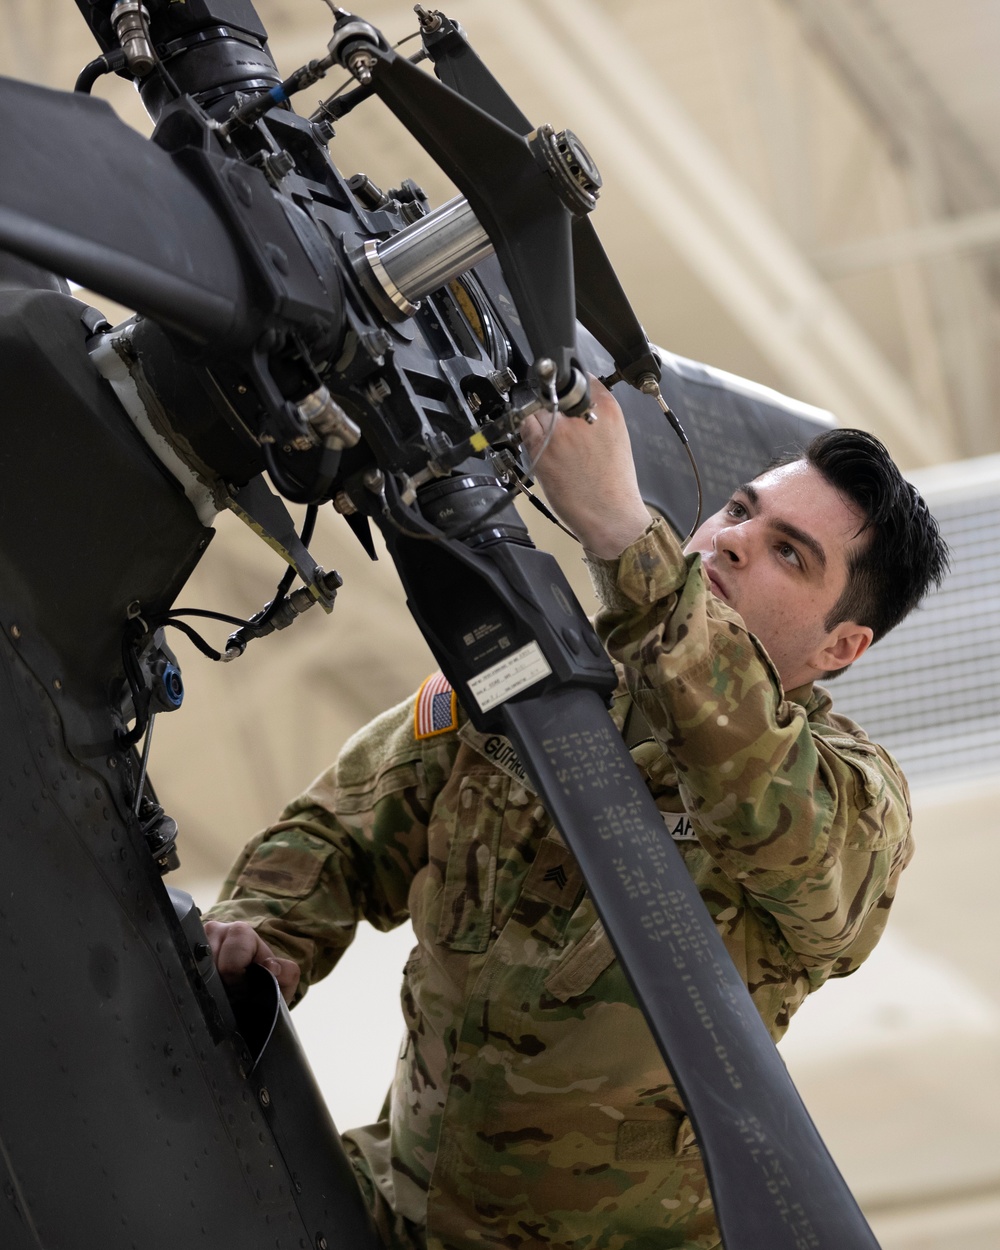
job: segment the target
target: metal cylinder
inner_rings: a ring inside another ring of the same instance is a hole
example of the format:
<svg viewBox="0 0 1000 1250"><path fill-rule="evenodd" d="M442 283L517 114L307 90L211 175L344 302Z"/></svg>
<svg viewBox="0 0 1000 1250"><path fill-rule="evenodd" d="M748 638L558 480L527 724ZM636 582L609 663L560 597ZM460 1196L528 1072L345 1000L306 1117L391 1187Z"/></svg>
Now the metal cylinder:
<svg viewBox="0 0 1000 1250"><path fill-rule="evenodd" d="M453 279L493 253L493 245L464 197L456 197L385 241L366 244L359 262L377 282L380 294L388 298L397 314L411 315L422 297L446 285Z"/></svg>
<svg viewBox="0 0 1000 1250"><path fill-rule="evenodd" d="M156 55L148 36L149 13L140 0L118 0L111 13L111 20L121 47L125 54L130 72L138 78L145 77L156 64Z"/></svg>

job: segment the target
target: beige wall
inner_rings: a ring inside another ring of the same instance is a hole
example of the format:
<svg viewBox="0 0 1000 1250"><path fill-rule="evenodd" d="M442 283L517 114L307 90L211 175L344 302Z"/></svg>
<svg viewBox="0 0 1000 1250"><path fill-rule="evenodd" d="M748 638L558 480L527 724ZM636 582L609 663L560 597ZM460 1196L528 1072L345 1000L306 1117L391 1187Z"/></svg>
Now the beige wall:
<svg viewBox="0 0 1000 1250"><path fill-rule="evenodd" d="M995 1250L1000 1244L1000 956L996 883L1000 878L1000 784L993 779L916 792L914 804L917 854L904 874L887 933L868 963L846 981L830 984L802 1007L781 1049L820 1131L873 1222L885 1250Z"/></svg>

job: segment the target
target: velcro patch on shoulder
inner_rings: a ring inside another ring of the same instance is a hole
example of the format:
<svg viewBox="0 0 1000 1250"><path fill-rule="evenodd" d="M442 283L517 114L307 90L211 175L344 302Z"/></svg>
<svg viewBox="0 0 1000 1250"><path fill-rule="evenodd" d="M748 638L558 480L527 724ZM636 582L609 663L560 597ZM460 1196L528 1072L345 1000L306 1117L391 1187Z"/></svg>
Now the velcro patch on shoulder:
<svg viewBox="0 0 1000 1250"><path fill-rule="evenodd" d="M316 886L326 858L324 853L315 853L300 846L286 846L265 841L256 851L244 867L235 884L237 890L291 899L305 898Z"/></svg>
<svg viewBox="0 0 1000 1250"><path fill-rule="evenodd" d="M438 671L427 678L418 691L414 711L414 738L419 741L456 729L458 724L457 698L447 679Z"/></svg>

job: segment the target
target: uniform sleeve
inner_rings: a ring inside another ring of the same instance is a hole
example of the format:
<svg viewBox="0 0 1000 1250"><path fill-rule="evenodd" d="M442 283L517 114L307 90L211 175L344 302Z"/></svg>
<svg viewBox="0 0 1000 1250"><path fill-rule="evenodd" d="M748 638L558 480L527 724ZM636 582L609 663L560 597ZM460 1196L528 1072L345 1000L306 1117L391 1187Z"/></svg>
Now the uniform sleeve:
<svg viewBox="0 0 1000 1250"><path fill-rule="evenodd" d="M419 741L413 735L414 703L412 699L380 717L346 744L337 762L284 810L279 821L250 842L230 871L217 904L204 914L206 919L249 922L275 951L298 962L302 977L298 996L329 972L352 941L358 920L365 919L378 929L388 930L407 920L410 884L427 862L427 815L434 797L447 778L457 748L454 733Z"/></svg>
<svg viewBox="0 0 1000 1250"><path fill-rule="evenodd" d="M710 593L697 556L686 559L665 522L658 521L615 562L590 561L603 606L596 625L611 655L623 664L630 689L659 743L676 767L682 799L703 845L729 877L736 880L776 921L786 941L806 968L835 965L835 971L848 972L876 944L900 872L911 854L909 805L905 782L893 760L847 720L833 716L811 722L806 707L785 697L770 659L736 613Z"/></svg>

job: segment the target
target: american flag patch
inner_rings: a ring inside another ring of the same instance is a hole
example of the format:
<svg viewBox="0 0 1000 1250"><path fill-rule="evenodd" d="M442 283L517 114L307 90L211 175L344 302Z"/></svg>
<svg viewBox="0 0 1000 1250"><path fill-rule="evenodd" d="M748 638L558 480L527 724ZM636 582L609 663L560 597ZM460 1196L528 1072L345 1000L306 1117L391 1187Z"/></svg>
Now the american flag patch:
<svg viewBox="0 0 1000 1250"><path fill-rule="evenodd" d="M420 740L453 730L457 727L457 699L454 691L442 673L438 672L427 678L419 689L416 700L414 718L414 737Z"/></svg>

